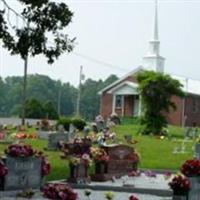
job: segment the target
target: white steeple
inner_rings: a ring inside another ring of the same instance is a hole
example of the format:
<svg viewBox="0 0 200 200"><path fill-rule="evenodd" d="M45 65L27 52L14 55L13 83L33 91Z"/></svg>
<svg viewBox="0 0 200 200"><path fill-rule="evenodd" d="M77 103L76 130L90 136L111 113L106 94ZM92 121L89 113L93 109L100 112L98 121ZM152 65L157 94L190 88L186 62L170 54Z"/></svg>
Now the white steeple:
<svg viewBox="0 0 200 200"><path fill-rule="evenodd" d="M153 70L159 72L164 72L164 64L165 58L161 56L160 55L160 43L158 33L158 5L157 0L155 0L155 11L154 28L153 38L149 43L149 50L146 56L143 57L144 65L145 68L149 70Z"/></svg>

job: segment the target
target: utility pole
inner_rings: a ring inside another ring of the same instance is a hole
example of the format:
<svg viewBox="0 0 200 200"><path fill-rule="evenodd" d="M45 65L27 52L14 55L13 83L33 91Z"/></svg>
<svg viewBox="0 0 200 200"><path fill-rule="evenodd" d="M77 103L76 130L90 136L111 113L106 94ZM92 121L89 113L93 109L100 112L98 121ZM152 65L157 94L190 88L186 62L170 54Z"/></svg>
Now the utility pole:
<svg viewBox="0 0 200 200"><path fill-rule="evenodd" d="M59 118L61 114L61 85L58 92L58 98L57 111Z"/></svg>
<svg viewBox="0 0 200 200"><path fill-rule="evenodd" d="M83 68L81 65L80 67L79 82L78 91L77 100L76 115L76 116L80 116L80 103L81 89L81 81L83 77L83 76L82 72Z"/></svg>
<svg viewBox="0 0 200 200"><path fill-rule="evenodd" d="M26 55L24 61L24 71L23 86L23 91L22 106L22 125L25 125L26 111L26 106L27 90L27 76L28 60L29 52L28 41L26 41L27 43L27 47L26 45L27 50ZM30 25L28 20L27 25L28 36L27 40L29 40L29 29Z"/></svg>

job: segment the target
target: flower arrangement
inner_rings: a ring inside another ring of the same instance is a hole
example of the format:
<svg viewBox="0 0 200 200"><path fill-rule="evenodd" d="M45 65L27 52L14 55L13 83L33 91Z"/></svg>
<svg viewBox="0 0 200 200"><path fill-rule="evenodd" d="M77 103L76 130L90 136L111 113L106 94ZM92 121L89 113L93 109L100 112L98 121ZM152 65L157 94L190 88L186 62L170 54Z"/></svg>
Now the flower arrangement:
<svg viewBox="0 0 200 200"><path fill-rule="evenodd" d="M5 151L6 154L13 157L29 157L34 155L35 153L31 146L30 145L22 144L11 144Z"/></svg>
<svg viewBox="0 0 200 200"><path fill-rule="evenodd" d="M50 174L51 170L51 166L49 160L48 161L47 156L43 155L43 152L37 152L36 155L37 158L38 156L41 160L41 172L42 176L46 176Z"/></svg>
<svg viewBox="0 0 200 200"><path fill-rule="evenodd" d="M186 162L182 165L181 169L181 172L186 176L199 176L200 174L200 160L196 159L191 159L193 160L189 160L185 161Z"/></svg>
<svg viewBox="0 0 200 200"><path fill-rule="evenodd" d="M21 132L17 133L13 133L12 136L13 138L20 139L36 139L37 137L36 133L32 133L28 134Z"/></svg>
<svg viewBox="0 0 200 200"><path fill-rule="evenodd" d="M74 192L74 190L69 186L65 184L48 184L43 187L42 191L44 195L44 197L54 200L77 200L78 198L78 196L76 192Z"/></svg>
<svg viewBox="0 0 200 200"><path fill-rule="evenodd" d="M173 181L169 182L169 186L170 186L174 193L174 194L178 194L180 195L188 193L188 192L190 189L190 183L189 179L182 175L177 175L171 180Z"/></svg>
<svg viewBox="0 0 200 200"><path fill-rule="evenodd" d="M133 170L129 172L128 175L130 177L135 177L140 176L141 172L138 170Z"/></svg>
<svg viewBox="0 0 200 200"><path fill-rule="evenodd" d="M92 157L93 158L95 162L107 162L109 161L109 157L104 149L95 147L91 147L90 150Z"/></svg>
<svg viewBox="0 0 200 200"><path fill-rule="evenodd" d="M105 193L105 198L108 200L113 200L114 198L114 193L110 191L106 192Z"/></svg>
<svg viewBox="0 0 200 200"><path fill-rule="evenodd" d="M156 176L156 173L150 170L148 170L143 173L148 177L152 178L156 178L157 174Z"/></svg>
<svg viewBox="0 0 200 200"><path fill-rule="evenodd" d="M134 150L132 154L130 154L129 159L133 160L134 163L138 163L140 161L140 157L139 153Z"/></svg>
<svg viewBox="0 0 200 200"><path fill-rule="evenodd" d="M7 175L8 171L8 169L3 161L4 160L0 160L0 177L3 177Z"/></svg>
<svg viewBox="0 0 200 200"><path fill-rule="evenodd" d="M48 131L50 129L50 125L48 120L46 119L42 119L41 121L41 125L40 126L41 130L46 131Z"/></svg>
<svg viewBox="0 0 200 200"><path fill-rule="evenodd" d="M69 163L74 166L76 166L80 164L81 162L81 158L79 157L75 157L71 156L69 159Z"/></svg>
<svg viewBox="0 0 200 200"><path fill-rule="evenodd" d="M85 153L85 154L77 156L70 156L69 159L69 163L74 166L76 166L82 163L83 164L86 166L87 166L91 165L91 161L92 162L90 158L90 155Z"/></svg>
<svg viewBox="0 0 200 200"><path fill-rule="evenodd" d="M136 196L132 195L129 197L129 200L139 200Z"/></svg>

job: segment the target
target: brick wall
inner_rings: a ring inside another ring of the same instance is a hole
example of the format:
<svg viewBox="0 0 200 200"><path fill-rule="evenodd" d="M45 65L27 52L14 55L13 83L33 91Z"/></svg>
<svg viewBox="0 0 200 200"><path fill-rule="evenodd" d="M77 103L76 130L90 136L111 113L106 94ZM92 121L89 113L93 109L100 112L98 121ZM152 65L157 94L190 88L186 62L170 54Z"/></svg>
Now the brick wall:
<svg viewBox="0 0 200 200"><path fill-rule="evenodd" d="M104 119L108 118L111 114L112 112L112 103L113 99L112 94L104 93L103 93L101 97L101 103L100 110L101 108L100 112Z"/></svg>
<svg viewBox="0 0 200 200"><path fill-rule="evenodd" d="M172 100L176 105L176 107L177 107L175 111L172 108L169 113L166 114L166 117L169 124L180 126L182 125L182 118L183 112L182 114L183 104L183 99L179 98L181 97L174 96L173 95Z"/></svg>
<svg viewBox="0 0 200 200"><path fill-rule="evenodd" d="M190 94L186 97L185 102L185 115L187 116L186 119L185 126L200 126L200 96ZM194 104L195 102L196 106Z"/></svg>
<svg viewBox="0 0 200 200"><path fill-rule="evenodd" d="M102 95L101 94L101 99L100 112L102 116L106 119L108 117L109 117L112 112L112 103L113 99L112 94L105 93L108 91L104 91ZM135 77L131 76L129 76L127 77L118 83L117 85L125 81L136 82L137 82ZM132 116L133 112L133 108L130 108L134 105L131 106L131 105L127 107L125 107L124 113L126 113L129 115L127 116ZM120 109L116 109L115 112L120 116L121 116L122 110ZM116 86L116 85L113 86L108 89L109 90ZM130 99L126 101L131 101Z"/></svg>

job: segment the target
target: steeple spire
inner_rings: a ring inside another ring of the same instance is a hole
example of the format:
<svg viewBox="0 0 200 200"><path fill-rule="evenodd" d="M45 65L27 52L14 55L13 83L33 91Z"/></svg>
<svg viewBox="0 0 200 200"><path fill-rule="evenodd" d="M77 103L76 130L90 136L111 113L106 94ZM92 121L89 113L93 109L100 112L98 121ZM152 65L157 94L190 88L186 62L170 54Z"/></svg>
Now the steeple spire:
<svg viewBox="0 0 200 200"><path fill-rule="evenodd" d="M158 4L157 0L155 0L155 17L154 21L155 19L154 24L154 38L155 42L157 40L159 40L158 37Z"/></svg>
<svg viewBox="0 0 200 200"><path fill-rule="evenodd" d="M146 56L143 58L144 62L144 67L149 70L153 70L159 72L164 72L164 64L165 58L161 56L160 55L160 43L158 35L158 2L159 1L155 0L155 8L154 25L154 29L153 38L149 43L149 50Z"/></svg>

